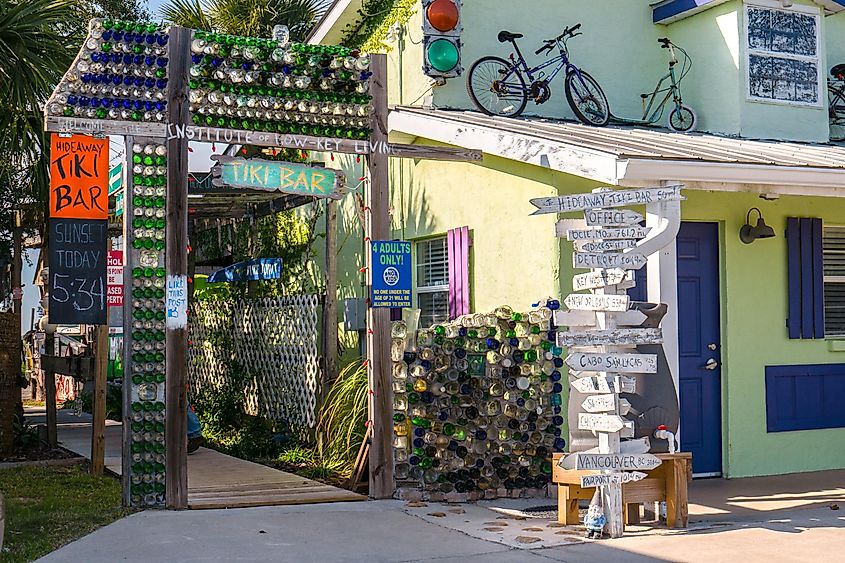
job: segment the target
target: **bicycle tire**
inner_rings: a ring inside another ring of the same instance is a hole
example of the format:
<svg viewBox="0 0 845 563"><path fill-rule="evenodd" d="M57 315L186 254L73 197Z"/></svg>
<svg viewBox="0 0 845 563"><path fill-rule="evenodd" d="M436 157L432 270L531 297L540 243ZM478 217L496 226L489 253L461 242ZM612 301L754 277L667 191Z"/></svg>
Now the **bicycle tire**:
<svg viewBox="0 0 845 563"><path fill-rule="evenodd" d="M580 106L575 100L575 93L578 88L574 85L574 81L579 75L574 71L569 72L565 78L564 87L567 100L572 110L578 119L584 124L596 126L603 126L607 125L610 119L610 110L607 98L600 85L590 74L585 71L581 70L580 75L583 82L587 88L589 97L593 99L595 105L600 106L593 116L588 116L586 112L582 110Z"/></svg>
<svg viewBox="0 0 845 563"><path fill-rule="evenodd" d="M525 80L518 70L512 70L513 74L519 82L520 92L515 92L507 97L499 96L495 91L495 81L485 90L484 84L490 81L492 76L481 76L482 70L487 63L495 63L501 66L503 70L510 71L512 66L509 62L501 58L493 56L486 56L475 61L468 72L466 86L470 98L473 104L478 110L486 115L508 117L517 117L523 112L527 104L528 96ZM502 111L496 111L497 103L488 108L478 97L483 94L492 94L491 101L498 100L512 100L518 103L503 106ZM478 82L479 93L474 86L474 82Z"/></svg>
<svg viewBox="0 0 845 563"><path fill-rule="evenodd" d="M672 131L679 132L684 132L691 131L695 126L697 122L697 116L695 112L691 107L684 105L680 105L680 107L673 108L667 119L667 125Z"/></svg>

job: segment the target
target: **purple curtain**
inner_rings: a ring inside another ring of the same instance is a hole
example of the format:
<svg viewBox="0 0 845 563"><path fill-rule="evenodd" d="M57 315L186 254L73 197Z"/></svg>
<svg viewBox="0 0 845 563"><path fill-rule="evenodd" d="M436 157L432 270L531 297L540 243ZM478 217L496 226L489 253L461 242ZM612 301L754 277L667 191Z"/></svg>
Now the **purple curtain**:
<svg viewBox="0 0 845 563"><path fill-rule="evenodd" d="M470 244L468 230L468 226L449 230L447 234L447 242L449 273L449 291L448 302L449 318L454 319L459 316L470 312L469 279L469 248Z"/></svg>

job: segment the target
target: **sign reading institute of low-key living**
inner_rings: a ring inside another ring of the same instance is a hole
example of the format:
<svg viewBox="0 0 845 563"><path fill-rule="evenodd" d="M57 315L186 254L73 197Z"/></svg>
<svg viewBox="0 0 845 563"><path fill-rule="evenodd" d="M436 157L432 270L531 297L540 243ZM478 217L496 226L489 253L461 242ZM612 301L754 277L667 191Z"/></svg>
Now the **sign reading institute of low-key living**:
<svg viewBox="0 0 845 563"><path fill-rule="evenodd" d="M212 169L214 187L269 192L278 192L322 198L341 199L344 194L344 174L337 170L306 164L259 159L255 158L248 159L216 155L211 157L218 162Z"/></svg>
<svg viewBox="0 0 845 563"><path fill-rule="evenodd" d="M372 286L371 307L411 308L412 279L411 274L411 243L406 241L372 241L371 246L373 271L372 272Z"/></svg>
<svg viewBox="0 0 845 563"><path fill-rule="evenodd" d="M83 135L75 135L64 137L54 134L51 141L50 174L49 216L55 218L85 219L108 220L109 142L108 138L99 139Z"/></svg>

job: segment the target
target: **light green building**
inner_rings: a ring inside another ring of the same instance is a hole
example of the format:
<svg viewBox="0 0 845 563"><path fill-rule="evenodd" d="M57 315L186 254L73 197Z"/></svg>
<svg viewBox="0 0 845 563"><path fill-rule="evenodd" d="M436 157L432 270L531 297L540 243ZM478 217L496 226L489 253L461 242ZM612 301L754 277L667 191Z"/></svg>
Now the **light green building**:
<svg viewBox="0 0 845 563"><path fill-rule="evenodd" d="M583 35L569 41L571 58L600 81L615 115L632 116L641 111L641 98L666 71L667 56L656 40L666 36L689 53L693 65L683 84L684 102L698 112L696 132L676 133L663 127L610 126L598 129L576 123L563 94L563 76L551 83L552 99L540 106L531 103L521 119L484 116L471 107L463 76L440 83L423 75L422 8L420 2L398 1L395 10L374 23L361 0L336 0L310 40L316 43L336 44L365 24L375 30L367 46L380 45L389 56L390 138L394 142L448 145L482 150L481 164L391 159L392 236L414 242L415 302L425 322L443 321L463 298L472 311L488 311L504 303L524 310L543 297L563 298L572 290L572 244L555 236L556 215L531 216L530 198L587 192L599 186L636 187L683 184L682 225L676 244L651 257L640 281L641 298L669 304L670 312L663 322L666 352L680 391L682 448L694 452L694 471L699 474L744 477L845 467L845 410L841 406L845 382L845 146L833 140L843 132L830 125L827 89L828 69L845 60L845 1L767 0L524 0L520 2L464 0L461 12L463 68L484 55L508 56L510 46L496 41L500 29L525 34L519 45L532 65L543 59L533 54L543 39L557 36L565 26L581 23ZM340 298L360 296L363 260L360 199L346 197L341 212ZM744 244L738 235L747 218L754 226L759 213L776 236ZM332 165L343 165L352 179L362 176L356 160L338 156ZM468 257L459 265L449 243L461 244L467 232ZM468 287L457 288L450 277L468 267ZM650 225L660 222L660 208L642 209ZM763 32L768 41L750 40Z"/></svg>

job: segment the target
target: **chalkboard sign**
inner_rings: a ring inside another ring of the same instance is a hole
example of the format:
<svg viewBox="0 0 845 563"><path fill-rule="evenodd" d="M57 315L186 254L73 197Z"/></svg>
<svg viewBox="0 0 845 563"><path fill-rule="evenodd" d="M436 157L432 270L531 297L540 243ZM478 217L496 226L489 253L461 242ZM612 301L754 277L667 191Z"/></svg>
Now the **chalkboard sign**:
<svg viewBox="0 0 845 563"><path fill-rule="evenodd" d="M107 274L107 220L50 218L49 226L49 323L54 324L107 324L106 278Z"/></svg>

